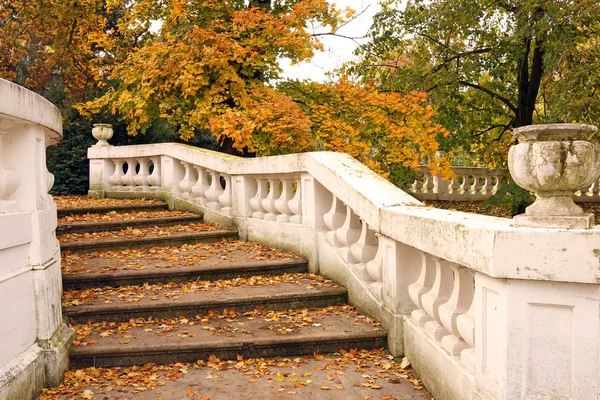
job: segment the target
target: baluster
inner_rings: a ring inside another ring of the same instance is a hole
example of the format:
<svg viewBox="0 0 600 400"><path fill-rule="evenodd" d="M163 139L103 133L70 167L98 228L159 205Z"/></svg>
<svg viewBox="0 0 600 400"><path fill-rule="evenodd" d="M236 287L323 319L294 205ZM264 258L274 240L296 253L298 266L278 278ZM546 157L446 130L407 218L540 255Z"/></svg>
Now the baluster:
<svg viewBox="0 0 600 400"><path fill-rule="evenodd" d="M461 337L470 347L464 350L460 353L460 359L461 363L466 369L472 373L474 372L475 360L475 302L473 299L467 312L458 316L456 320L457 329ZM468 272L474 280L474 275L472 271Z"/></svg>
<svg viewBox="0 0 600 400"><path fill-rule="evenodd" d="M502 184L505 178L502 176L498 175L497 177L496 175L496 182L493 188L493 193L496 193Z"/></svg>
<svg viewBox="0 0 600 400"><path fill-rule="evenodd" d="M357 262L352 256L350 246L358 241L361 233L361 224L360 220L350 207L346 206L346 215L344 223L341 227L336 230L336 237L343 248L339 251L341 256L346 262L353 264Z"/></svg>
<svg viewBox="0 0 600 400"><path fill-rule="evenodd" d="M329 229L325 236L330 245L336 247L340 247L341 245L338 240L336 234L336 230L342 226L344 222L345 218L345 211L343 203L334 195L332 195L333 197L332 205L330 209L324 216L324 223Z"/></svg>
<svg viewBox="0 0 600 400"><path fill-rule="evenodd" d="M592 185L590 189L591 195L593 198L597 198L599 197L600 189L600 180L596 180Z"/></svg>
<svg viewBox="0 0 600 400"><path fill-rule="evenodd" d="M276 198L279 194L279 180L273 179L269 179L269 191L267 196L262 201L262 205L266 213L264 216L264 220L275 221L277 216L277 210L274 203Z"/></svg>
<svg viewBox="0 0 600 400"><path fill-rule="evenodd" d="M267 180L263 179L257 179L257 191L254 197L250 200L250 204L253 210L254 210L252 214L252 218L263 219L265 214L265 210L262 205L262 200L268 195L267 188Z"/></svg>
<svg viewBox="0 0 600 400"><path fill-rule="evenodd" d="M378 240L375 232L368 228L368 223L362 222L361 234L357 242L350 246L353 258L355 259L357 263L354 267L355 271L362 277L362 272L368 262L374 259L378 251Z"/></svg>
<svg viewBox="0 0 600 400"><path fill-rule="evenodd" d="M486 195L491 195L492 193L493 186L492 183L492 177L489 175L484 175L485 182L484 180L483 193Z"/></svg>
<svg viewBox="0 0 600 400"><path fill-rule="evenodd" d="M113 161L115 165L115 170L113 174L109 177L109 181L112 185L111 189L113 190L117 190L121 189L123 184L122 179L124 175L123 169L124 163L124 161L119 159L114 159Z"/></svg>
<svg viewBox="0 0 600 400"><path fill-rule="evenodd" d="M451 183L449 186L449 187L451 190L451 194L456 194L460 193L458 192L460 187L459 178L459 176L455 177L457 178L453 178Z"/></svg>
<svg viewBox="0 0 600 400"><path fill-rule="evenodd" d="M442 346L451 356L459 356L460 352L469 346L463 341L457 326L457 320L458 316L467 312L473 302L474 288L473 274L467 269L453 263L449 263L449 267L453 273L454 284L452 293L448 301L439 307L439 315L442 324L451 335L445 336L442 340Z"/></svg>
<svg viewBox="0 0 600 400"><path fill-rule="evenodd" d="M191 199L192 196L191 189L194 184L195 180L193 176L192 168L188 162L180 161L185 170L184 176L179 184L179 188L181 189L181 197L186 200Z"/></svg>
<svg viewBox="0 0 600 400"><path fill-rule="evenodd" d="M293 179L282 179L282 191L280 196L274 203L276 210L281 214L276 217L277 222L289 222L292 216L292 212L289 207L289 203L293 196Z"/></svg>
<svg viewBox="0 0 600 400"><path fill-rule="evenodd" d="M150 159L152 163L153 167L152 173L148 177L148 182L150 186L150 190L159 190L162 184L161 179L160 157L151 157Z"/></svg>
<svg viewBox="0 0 600 400"><path fill-rule="evenodd" d="M421 193L422 191L423 185L422 178L418 177L418 179L417 177L412 185L412 189L413 193Z"/></svg>
<svg viewBox="0 0 600 400"><path fill-rule="evenodd" d="M220 213L221 213L230 217L232 210L231 206L232 204L231 175L222 175L225 182L225 187L222 193L218 198L219 202L221 206Z"/></svg>
<svg viewBox="0 0 600 400"><path fill-rule="evenodd" d="M211 179L211 183L209 189L205 193L206 199L207 197L208 202L206 206L210 209L215 211L219 211L220 205L218 201L219 197L223 192L223 189L221 185L220 178L220 173L216 171L207 170L210 175Z"/></svg>
<svg viewBox="0 0 600 400"><path fill-rule="evenodd" d="M136 186L135 190L146 191L148 187L149 167L147 158L140 158L136 160L139 164L139 169L137 173L134 178L134 182Z"/></svg>
<svg viewBox="0 0 600 400"><path fill-rule="evenodd" d="M208 200L206 197L206 192L210 187L207 171L203 168L199 166L194 165L198 178L193 186L192 185L191 191L194 196L194 202L198 204L203 206L207 204Z"/></svg>
<svg viewBox="0 0 600 400"><path fill-rule="evenodd" d="M424 327L426 322L430 321L430 319L424 311L422 301L423 295L429 291L433 284L435 276L435 266L432 257L428 254L423 252L419 252L421 256L421 268L417 281L409 286L409 295L414 304L419 308L411 312L411 320L420 327Z"/></svg>
<svg viewBox="0 0 600 400"><path fill-rule="evenodd" d="M9 195L10 196L19 188L21 179L20 173L16 169L9 167L5 164L4 146L3 137L6 133L0 130L0 213L11 213L19 211L20 207L16 200L8 200Z"/></svg>
<svg viewBox="0 0 600 400"><path fill-rule="evenodd" d="M471 185L469 181L469 176L467 175L462 175L463 179L463 183L460 186L464 195L469 195L470 193Z"/></svg>
<svg viewBox="0 0 600 400"><path fill-rule="evenodd" d="M385 247L383 241L379 241L376 252L375 257L370 261L366 263L365 269L367 273L368 277L371 282L368 287L371 293L379 299L382 299L383 295L383 271L384 255Z"/></svg>
<svg viewBox="0 0 600 400"><path fill-rule="evenodd" d="M422 298L423 309L432 320L426 323L425 331L429 337L439 342L448 332L440 323L439 309L441 305L448 301L452 292L453 286L453 280L452 271L448 266L448 262L434 256L433 261L435 265L435 278L432 286L429 292L425 293Z"/></svg>
<svg viewBox="0 0 600 400"><path fill-rule="evenodd" d="M427 174L426 176L425 174L425 187L424 192L427 193L435 193L434 188L435 188L434 177L431 175Z"/></svg>
<svg viewBox="0 0 600 400"><path fill-rule="evenodd" d="M473 187L473 193L476 195L480 194L483 187L482 183L481 182L481 176L479 175L473 175L474 182Z"/></svg>
<svg viewBox="0 0 600 400"><path fill-rule="evenodd" d="M291 216L290 221L292 223L297 223L302 224L302 207L301 198L302 200L301 193L301 178L295 179L295 184L296 190L294 195L292 199L288 202L288 206L293 215Z"/></svg>
<svg viewBox="0 0 600 400"><path fill-rule="evenodd" d="M132 190L134 187L135 181L134 183L134 178L136 174L136 169L137 163L136 159L131 158L126 160L127 164L127 173L121 177L121 181L125 187L126 190Z"/></svg>

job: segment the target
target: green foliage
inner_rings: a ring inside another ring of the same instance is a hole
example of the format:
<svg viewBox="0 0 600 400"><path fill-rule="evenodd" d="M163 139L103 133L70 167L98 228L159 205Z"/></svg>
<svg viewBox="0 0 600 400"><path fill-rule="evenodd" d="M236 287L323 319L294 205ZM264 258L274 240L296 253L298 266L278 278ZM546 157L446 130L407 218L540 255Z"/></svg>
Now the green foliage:
<svg viewBox="0 0 600 400"><path fill-rule="evenodd" d="M536 123L565 122L597 123L600 117L600 4L597 0L550 1L530 0L441 0L423 1L384 0L369 34L371 41L360 49L360 60L347 68L347 72L361 79L379 81L380 90L405 93L415 90L427 92L436 112L436 120L452 133L447 139L440 138L441 150L467 154L472 153L472 163L493 168L504 163L507 150L514 140L506 132L515 127Z"/></svg>
<svg viewBox="0 0 600 400"><path fill-rule="evenodd" d="M533 197L530 192L517 185L514 181L510 180L502 185L494 195L484 202L485 209L488 210L493 206L501 206L510 211L513 216L525 212L525 208L531 204L533 200Z"/></svg>

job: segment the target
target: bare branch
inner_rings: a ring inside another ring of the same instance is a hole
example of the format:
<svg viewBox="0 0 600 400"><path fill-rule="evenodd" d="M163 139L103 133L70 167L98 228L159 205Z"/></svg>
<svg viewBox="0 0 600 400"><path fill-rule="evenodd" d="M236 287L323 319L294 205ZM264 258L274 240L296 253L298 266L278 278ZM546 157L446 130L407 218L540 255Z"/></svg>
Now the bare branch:
<svg viewBox="0 0 600 400"><path fill-rule="evenodd" d="M514 112L517 113L517 108L505 97L494 92L493 91L478 84L475 84L467 81L459 80L459 83L466 86L479 90L502 102L507 106Z"/></svg>

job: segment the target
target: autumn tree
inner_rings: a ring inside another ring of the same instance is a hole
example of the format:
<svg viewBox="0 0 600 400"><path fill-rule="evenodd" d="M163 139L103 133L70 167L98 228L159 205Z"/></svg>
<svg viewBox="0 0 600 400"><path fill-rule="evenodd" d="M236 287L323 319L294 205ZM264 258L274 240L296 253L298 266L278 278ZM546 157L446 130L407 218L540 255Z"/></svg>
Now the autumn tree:
<svg viewBox="0 0 600 400"><path fill-rule="evenodd" d="M361 49L362 60L348 70L365 79L377 78L381 83L380 90L404 93L419 90L429 94L437 114L437 120L452 131L451 142L446 143L446 148L462 144L475 153L475 161L497 164L501 162L512 139L504 133L513 128L538 122L580 122L597 123L600 112L600 19L600 3L595 0L493 0L459 0L409 1L385 0L370 32L371 42Z"/></svg>

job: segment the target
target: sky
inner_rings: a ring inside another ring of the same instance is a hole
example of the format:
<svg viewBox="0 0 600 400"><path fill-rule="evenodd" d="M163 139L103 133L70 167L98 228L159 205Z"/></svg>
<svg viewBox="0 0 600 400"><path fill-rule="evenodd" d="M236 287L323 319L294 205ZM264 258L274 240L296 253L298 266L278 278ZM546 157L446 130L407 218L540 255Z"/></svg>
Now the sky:
<svg viewBox="0 0 600 400"><path fill-rule="evenodd" d="M331 36L323 36L320 38L326 49L322 52L317 52L314 57L310 62L299 64L295 66L290 66L289 60L282 60L281 65L284 71L284 77L292 79L310 79L316 81L323 82L327 80L326 72L334 70L344 62L355 58L352 53L358 45L349 39ZM347 7L353 8L357 14L365 10L359 17L340 29L337 33L347 36L356 37L364 37L371 25L372 18L378 10L378 0L330 0L331 3L335 3L337 7L343 10ZM364 43L365 39L359 39L356 41ZM325 31L317 29L317 33Z"/></svg>

